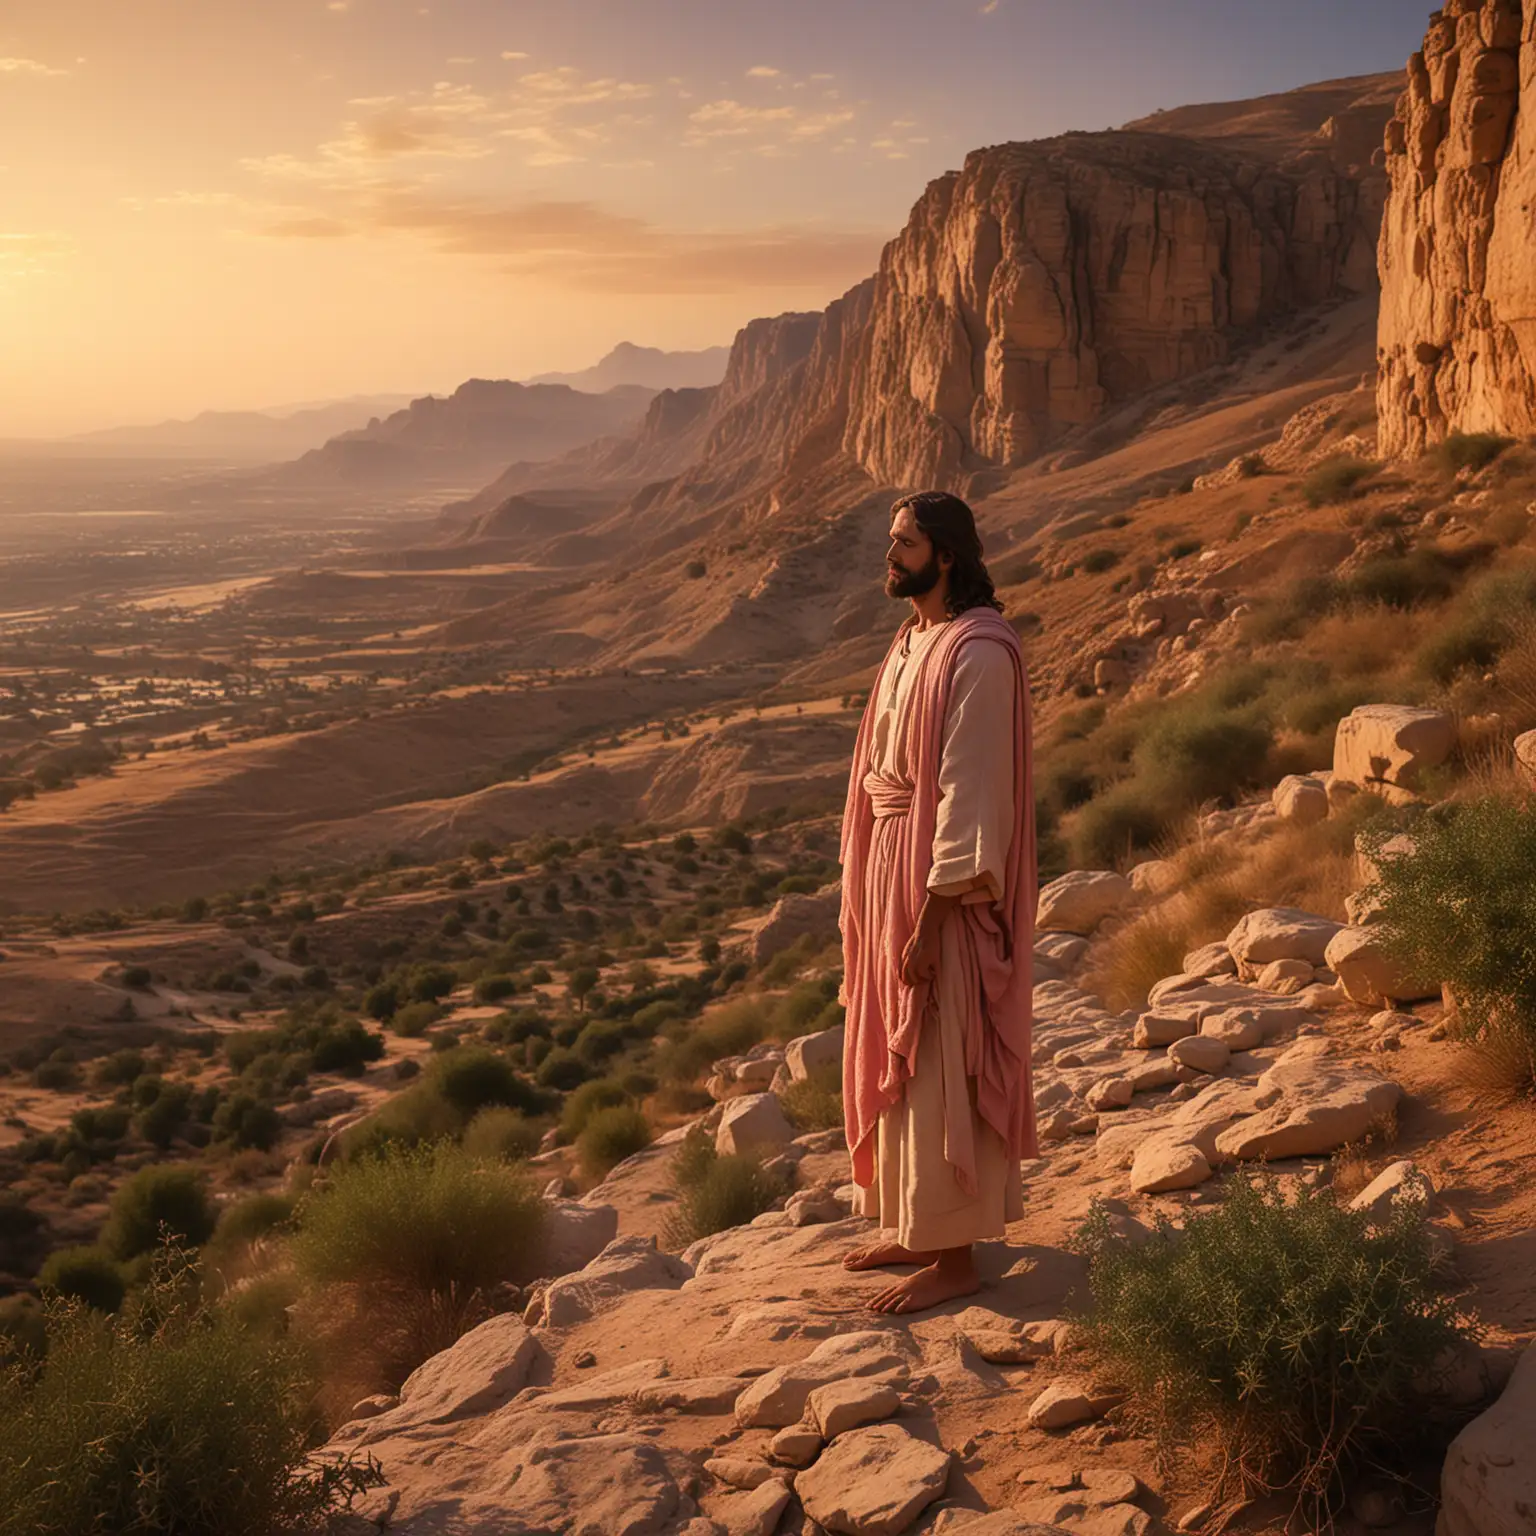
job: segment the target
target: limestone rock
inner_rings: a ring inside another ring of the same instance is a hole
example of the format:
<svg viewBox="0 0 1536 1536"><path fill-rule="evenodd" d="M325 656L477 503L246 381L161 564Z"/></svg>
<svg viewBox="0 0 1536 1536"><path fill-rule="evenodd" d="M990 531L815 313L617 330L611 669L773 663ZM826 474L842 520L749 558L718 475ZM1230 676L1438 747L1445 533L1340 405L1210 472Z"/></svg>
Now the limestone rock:
<svg viewBox="0 0 1536 1536"><path fill-rule="evenodd" d="M1413 977L1389 952L1380 930L1374 927L1348 927L1340 930L1330 942L1326 954L1327 965L1337 972L1339 983L1352 1001L1365 1005L1379 1007L1398 1001L1415 1001L1439 996L1441 984Z"/></svg>
<svg viewBox="0 0 1536 1536"><path fill-rule="evenodd" d="M845 1026L839 1025L832 1028L792 1039L785 1047L784 1059L791 1081L804 1080L819 1068L841 1063L844 1043Z"/></svg>
<svg viewBox="0 0 1536 1536"><path fill-rule="evenodd" d="M1182 972L1189 976L1203 978L1231 975L1236 973L1236 961L1225 942L1219 942L1206 945L1185 955L1182 962Z"/></svg>
<svg viewBox="0 0 1536 1536"><path fill-rule="evenodd" d="M1342 925L1327 918L1292 908L1270 908L1248 913L1229 933L1226 944L1235 961L1257 968L1280 959L1304 959L1315 965L1323 963L1328 943Z"/></svg>
<svg viewBox="0 0 1536 1536"><path fill-rule="evenodd" d="M491 1487L470 1507L475 1513L457 1526L461 1529L553 1530L568 1536L656 1536L680 1511L684 1501L662 1449L643 1437L615 1434L537 1444L527 1455L515 1485L509 1489ZM480 1525L481 1514L495 1524Z"/></svg>
<svg viewBox="0 0 1536 1536"><path fill-rule="evenodd" d="M894 1388L885 1383L864 1378L851 1378L826 1384L813 1390L807 1400L807 1415L824 1440L831 1441L849 1429L891 1417L899 1411L901 1400Z"/></svg>
<svg viewBox="0 0 1536 1536"><path fill-rule="evenodd" d="M771 1478L761 1483L756 1489L728 1501L721 1513L725 1523L726 1536L772 1536L792 1498L792 1490L786 1482Z"/></svg>
<svg viewBox="0 0 1536 1536"><path fill-rule="evenodd" d="M1169 1059L1178 1065L1192 1068L1202 1073L1215 1074L1225 1070L1230 1060L1231 1053L1227 1045L1217 1038L1201 1034L1175 1042L1169 1049Z"/></svg>
<svg viewBox="0 0 1536 1536"><path fill-rule="evenodd" d="M815 1464L798 1475L795 1487L806 1513L820 1525L843 1536L899 1536L924 1509L942 1494L949 1476L950 1454L917 1438L897 1424L878 1424L847 1432L825 1450Z"/></svg>
<svg viewBox="0 0 1536 1536"><path fill-rule="evenodd" d="M752 962L759 966L807 935L833 942L837 939L841 900L841 883L834 882L813 893L791 893L780 898L752 936Z"/></svg>
<svg viewBox="0 0 1536 1536"><path fill-rule="evenodd" d="M1133 1031L1133 1044L1139 1049L1149 1049L1174 1043L1199 1032L1198 1009L1194 1007L1184 1008L1170 1006L1151 1009L1139 1016Z"/></svg>
<svg viewBox="0 0 1536 1536"><path fill-rule="evenodd" d="M768 1481L782 1476L769 1464L751 1457L735 1456L716 1456L705 1460L704 1470L719 1481L740 1489L754 1489Z"/></svg>
<svg viewBox="0 0 1536 1536"><path fill-rule="evenodd" d="M580 1270L552 1281L544 1293L543 1320L550 1327L563 1327L591 1316L619 1295L641 1289L677 1289L692 1273L691 1267L675 1256L658 1251L654 1238L631 1236L613 1240L592 1262Z"/></svg>
<svg viewBox="0 0 1536 1536"><path fill-rule="evenodd" d="M1302 985L1311 984L1316 974L1316 967L1309 961L1302 959L1283 959L1271 962L1262 968L1257 978L1257 985L1264 990L1280 993L1297 990Z"/></svg>
<svg viewBox="0 0 1536 1536"><path fill-rule="evenodd" d="M1400 1159L1391 1164L1351 1200L1349 1208L1353 1211L1367 1211L1376 1216L1386 1216L1398 1202L1409 1201L1422 1204L1427 1208L1434 1195L1433 1182L1409 1159Z"/></svg>
<svg viewBox="0 0 1536 1536"><path fill-rule="evenodd" d="M1032 1427L1047 1430L1064 1429L1102 1417L1117 1399L1097 1392L1084 1383L1067 1379L1057 1379L1034 1399L1028 1411L1028 1420Z"/></svg>
<svg viewBox="0 0 1536 1536"><path fill-rule="evenodd" d="M1536 731L1528 731L1516 737L1513 744L1515 761L1525 775L1527 782L1536 785Z"/></svg>
<svg viewBox="0 0 1536 1536"><path fill-rule="evenodd" d="M545 1200L543 1211L544 1230L542 1235L543 1273L553 1278L582 1268L594 1260L617 1236L618 1212L615 1206L605 1204L563 1199Z"/></svg>
<svg viewBox="0 0 1536 1536"><path fill-rule="evenodd" d="M1288 775L1280 781L1272 793L1272 803L1276 812L1282 819L1301 825L1310 825L1326 819L1330 809L1326 785L1321 778L1310 775Z"/></svg>
<svg viewBox="0 0 1536 1536"><path fill-rule="evenodd" d="M1301 1042L1278 1060L1259 1080L1258 1090L1267 1103L1258 1113L1233 1123L1216 1137L1216 1151L1225 1158L1246 1160L1318 1155L1363 1138L1367 1131L1395 1109L1402 1095L1398 1085L1331 1054L1330 1042L1321 1037Z"/></svg>
<svg viewBox="0 0 1536 1536"><path fill-rule="evenodd" d="M633 1393L631 1400L639 1409L654 1412L672 1410L688 1414L711 1415L729 1413L748 1382L740 1377L712 1376L688 1378L667 1378L647 1383Z"/></svg>
<svg viewBox="0 0 1536 1536"><path fill-rule="evenodd" d="M1125 877L1110 871L1073 871L1044 886L1040 891L1036 925L1039 932L1059 931L1090 936L1104 919L1121 910L1135 897L1134 889Z"/></svg>
<svg viewBox="0 0 1536 1536"><path fill-rule="evenodd" d="M1536 1347L1527 1350L1499 1400L1460 1433L1449 1448L1441 1475L1441 1508L1436 1536L1529 1536L1536 1507L1536 1461L1531 1454L1531 1425L1536 1422Z"/></svg>
<svg viewBox="0 0 1536 1536"><path fill-rule="evenodd" d="M795 1424L780 1430L770 1441L770 1453L776 1461L794 1468L802 1468L814 1461L823 1448L824 1441L818 1433L804 1424Z"/></svg>
<svg viewBox="0 0 1536 1536"><path fill-rule="evenodd" d="M803 1417L810 1394L817 1388L848 1377L866 1377L889 1383L904 1381L909 1373L902 1335L880 1330L867 1330L828 1338L802 1360L774 1368L750 1383L735 1405L735 1420L740 1427L780 1427L797 1423Z"/></svg>
<svg viewBox="0 0 1536 1536"><path fill-rule="evenodd" d="M744 1096L726 1103L716 1135L716 1151L723 1156L752 1151L779 1150L793 1142L796 1132L784 1113L776 1096L771 1093L758 1093Z"/></svg>
<svg viewBox="0 0 1536 1536"><path fill-rule="evenodd" d="M1205 1156L1196 1145L1164 1137L1153 1137L1143 1143L1132 1164L1130 1180L1131 1187L1137 1194L1153 1194L1195 1187L1212 1178L1212 1170Z"/></svg>
<svg viewBox="0 0 1536 1536"><path fill-rule="evenodd" d="M1088 940L1076 934L1059 931L1043 932L1034 947L1036 957L1049 960L1065 971L1078 964L1088 947Z"/></svg>
<svg viewBox="0 0 1536 1536"><path fill-rule="evenodd" d="M1141 862L1130 869L1127 877L1137 894L1143 896L1154 896L1166 894L1177 887L1179 880L1179 873L1176 865L1167 860L1154 859Z"/></svg>
<svg viewBox="0 0 1536 1536"><path fill-rule="evenodd" d="M1333 770L1336 779L1389 794L1389 798L1413 797L1422 787L1424 771L1442 765L1454 750L1458 736L1454 718L1442 711L1392 704L1361 705L1340 722L1336 732Z"/></svg>
<svg viewBox="0 0 1536 1536"><path fill-rule="evenodd" d="M1117 1076L1098 1080L1086 1091L1085 1100L1091 1110L1098 1112L1127 1107L1133 1100L1134 1086L1130 1078L1125 1076Z"/></svg>

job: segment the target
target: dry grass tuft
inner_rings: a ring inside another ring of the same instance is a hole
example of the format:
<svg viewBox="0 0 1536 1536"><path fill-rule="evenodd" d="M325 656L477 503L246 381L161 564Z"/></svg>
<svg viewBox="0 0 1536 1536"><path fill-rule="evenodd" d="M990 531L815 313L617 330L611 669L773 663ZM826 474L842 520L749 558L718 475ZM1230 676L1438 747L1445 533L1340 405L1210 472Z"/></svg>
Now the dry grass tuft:
<svg viewBox="0 0 1536 1536"><path fill-rule="evenodd" d="M1098 947L1091 966L1079 980L1079 985L1101 997L1109 1008L1120 1010L1145 1007L1149 991L1159 980L1179 972L1184 954L1192 947L1190 940L1191 927L1182 900L1176 899L1133 919Z"/></svg>

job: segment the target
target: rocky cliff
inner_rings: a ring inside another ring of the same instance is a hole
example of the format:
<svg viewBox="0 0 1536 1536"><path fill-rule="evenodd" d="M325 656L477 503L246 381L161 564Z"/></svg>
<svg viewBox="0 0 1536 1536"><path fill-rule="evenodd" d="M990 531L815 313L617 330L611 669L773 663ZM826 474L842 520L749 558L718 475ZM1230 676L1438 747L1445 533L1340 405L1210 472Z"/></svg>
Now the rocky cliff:
<svg viewBox="0 0 1536 1536"><path fill-rule="evenodd" d="M1536 273L1529 250L1530 206L1536 191L1536 113L1518 111L1523 93L1536 93L1536 8L1524 13L1519 0L1452 0L1432 17L1423 49L1409 61L1407 87L1387 128L1385 145L1390 191L1380 242L1382 298L1378 337L1380 446L1389 455L1420 451L1453 430L1528 433L1536 429Z"/></svg>
<svg viewBox="0 0 1536 1536"><path fill-rule="evenodd" d="M882 260L844 441L846 449L873 478L888 484L955 483L973 469L1024 464L1128 399L1224 361L1241 341L1279 315L1374 286L1374 210L1358 179L1326 156L1286 166L1191 139L1122 132L999 146L969 155L964 168L932 183Z"/></svg>

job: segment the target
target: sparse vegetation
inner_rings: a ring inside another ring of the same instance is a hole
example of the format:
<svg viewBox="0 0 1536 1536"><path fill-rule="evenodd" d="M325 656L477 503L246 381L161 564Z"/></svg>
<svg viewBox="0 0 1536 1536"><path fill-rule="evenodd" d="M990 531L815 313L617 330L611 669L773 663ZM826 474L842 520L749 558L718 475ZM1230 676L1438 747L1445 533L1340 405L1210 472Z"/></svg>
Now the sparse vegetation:
<svg viewBox="0 0 1536 1536"><path fill-rule="evenodd" d="M674 1176L678 1192L678 1206L669 1223L666 1237L668 1246L678 1250L703 1237L749 1222L756 1216L771 1208L785 1192L779 1181L766 1174L757 1160L743 1154L719 1156L708 1134L696 1128L685 1138L674 1163Z"/></svg>
<svg viewBox="0 0 1536 1536"><path fill-rule="evenodd" d="M652 1139L651 1129L644 1115L639 1109L629 1105L614 1105L595 1110L588 1118L576 1142L580 1166L585 1176L596 1179L603 1177L619 1163L649 1146Z"/></svg>
<svg viewBox="0 0 1536 1536"><path fill-rule="evenodd" d="M1339 503L1353 498L1364 484L1377 472L1378 465L1351 455L1345 454L1327 459L1310 472L1302 482L1302 494L1310 506L1317 507Z"/></svg>
<svg viewBox="0 0 1536 1536"><path fill-rule="evenodd" d="M798 1131L807 1132L840 1128L844 1123L841 1070L840 1064L830 1063L813 1071L808 1077L791 1083L779 1095L784 1113Z"/></svg>
<svg viewBox="0 0 1536 1536"><path fill-rule="evenodd" d="M1191 1215L1181 1229L1162 1217L1149 1240L1134 1244L1116 1236L1104 1208L1096 1208L1078 1239L1090 1262L1091 1309L1083 1319L1083 1337L1104 1370L1131 1393L1128 1414L1171 1454L1212 1446L1220 1459L1213 1468L1225 1492L1289 1488L1311 1507L1326 1509L1347 1474L1373 1457L1401 1454L1419 1429L1422 1385L1448 1349L1467 1334L1454 1302L1438 1288L1422 1205L1404 1203L1381 1221L1342 1209L1328 1190L1299 1187L1289 1198L1271 1178L1236 1178L1219 1209Z"/></svg>

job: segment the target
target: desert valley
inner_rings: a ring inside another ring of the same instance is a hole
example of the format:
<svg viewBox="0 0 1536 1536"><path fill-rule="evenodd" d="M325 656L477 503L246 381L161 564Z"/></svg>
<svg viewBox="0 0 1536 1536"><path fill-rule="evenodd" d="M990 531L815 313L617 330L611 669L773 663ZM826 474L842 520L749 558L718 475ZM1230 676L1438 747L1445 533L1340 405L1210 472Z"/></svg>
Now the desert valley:
<svg viewBox="0 0 1536 1536"><path fill-rule="evenodd" d="M1113 130L980 148L922 192L872 274L822 310L753 319L728 347L673 352L625 344L584 372L0 444L0 1398L21 1449L0 1450L0 1533L397 1532L402 1536L1136 1536L1167 1531L1502 1536L1536 1530L1536 1121L1536 383L1527 357L1525 209L1536 190L1536 21L1511 0L1451 0L1403 71L1160 113ZM1024 1165L1025 1218L980 1251L982 1293L911 1318L866 1309L883 1282L840 1265L859 1234L843 1129L839 831L856 728L900 611L881 590L890 503L923 485L964 495L1031 676L1041 893L1034 957L1033 1088L1042 1154ZM106 1372L180 1405L142 1443L88 1385Z"/></svg>

